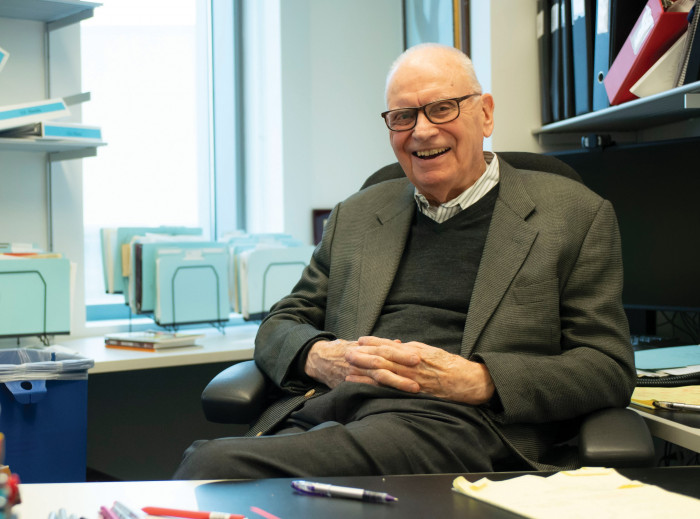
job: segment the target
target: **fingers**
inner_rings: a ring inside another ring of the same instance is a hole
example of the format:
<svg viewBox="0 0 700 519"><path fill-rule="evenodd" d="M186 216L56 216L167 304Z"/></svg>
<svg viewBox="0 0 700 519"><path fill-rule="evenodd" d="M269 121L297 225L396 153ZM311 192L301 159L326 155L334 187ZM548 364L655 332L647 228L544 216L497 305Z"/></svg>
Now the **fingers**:
<svg viewBox="0 0 700 519"><path fill-rule="evenodd" d="M360 370L354 370L354 374L347 375L345 380L349 382L365 383L377 386L382 386L391 387L405 392L416 393L420 392L420 387L418 383L410 379L398 375L390 371L384 370L380 370L368 371L363 374Z"/></svg>
<svg viewBox="0 0 700 519"><path fill-rule="evenodd" d="M347 351L345 360L352 364L356 364L360 367L380 369L380 368L391 369L391 365L378 359L406 366L415 366L420 363L421 358L416 349L402 343L398 340L383 339L374 337L361 337L358 341L359 346L353 348ZM370 357L376 357L377 359L371 361Z"/></svg>

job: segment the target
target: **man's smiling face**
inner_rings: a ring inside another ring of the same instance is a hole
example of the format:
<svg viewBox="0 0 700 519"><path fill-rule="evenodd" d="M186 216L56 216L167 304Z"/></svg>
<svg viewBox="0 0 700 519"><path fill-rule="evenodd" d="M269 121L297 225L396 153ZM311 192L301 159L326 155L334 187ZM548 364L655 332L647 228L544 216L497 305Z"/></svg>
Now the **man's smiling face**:
<svg viewBox="0 0 700 519"><path fill-rule="evenodd" d="M488 94L467 98L460 103L460 116L453 121L441 124L434 124L427 120L423 111L419 112L416 125L412 130L399 132L390 131L390 139L393 150L407 177L432 204L439 204L453 199L473 184L485 170L486 166L483 156L483 138L491 135L493 127L493 98ZM479 91L455 56L440 49L427 49L407 58L396 70L390 79L387 91L388 110L410 107L418 107L437 100L459 97Z"/></svg>

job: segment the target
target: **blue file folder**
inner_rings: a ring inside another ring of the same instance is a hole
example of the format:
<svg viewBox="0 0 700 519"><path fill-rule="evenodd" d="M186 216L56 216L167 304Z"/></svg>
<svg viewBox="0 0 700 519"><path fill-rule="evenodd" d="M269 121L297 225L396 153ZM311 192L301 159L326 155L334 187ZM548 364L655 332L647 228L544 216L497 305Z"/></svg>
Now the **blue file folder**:
<svg viewBox="0 0 700 519"><path fill-rule="evenodd" d="M158 253L156 261L156 302L154 316L156 323L162 326L201 323L220 323L229 320L230 307L228 297L228 281L227 277L228 253L224 247L215 249L164 250Z"/></svg>
<svg viewBox="0 0 700 519"><path fill-rule="evenodd" d="M68 334L70 330L70 261L65 258L35 258L31 259L0 260L0 336L18 336Z"/></svg>

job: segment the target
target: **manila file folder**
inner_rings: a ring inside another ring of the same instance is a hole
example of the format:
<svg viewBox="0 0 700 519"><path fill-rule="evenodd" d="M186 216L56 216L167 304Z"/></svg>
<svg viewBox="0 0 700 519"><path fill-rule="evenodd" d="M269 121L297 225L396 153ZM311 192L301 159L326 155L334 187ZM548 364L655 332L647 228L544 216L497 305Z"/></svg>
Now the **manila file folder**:
<svg viewBox="0 0 700 519"><path fill-rule="evenodd" d="M300 278L303 271L310 261L315 246L293 246L289 247L280 247L260 248L243 252L241 256L240 272L241 286L241 309L244 319L251 320L261 319L269 312L272 305L290 293Z"/></svg>

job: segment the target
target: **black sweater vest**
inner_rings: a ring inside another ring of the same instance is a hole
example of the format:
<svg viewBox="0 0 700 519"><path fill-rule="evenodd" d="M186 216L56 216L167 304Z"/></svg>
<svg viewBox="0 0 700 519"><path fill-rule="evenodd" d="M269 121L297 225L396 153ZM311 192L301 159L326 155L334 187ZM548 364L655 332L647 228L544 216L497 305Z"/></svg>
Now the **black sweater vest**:
<svg viewBox="0 0 700 519"><path fill-rule="evenodd" d="M467 312L498 192L497 185L477 202L441 224L422 214L417 208L398 271L372 334L382 338L399 339L403 342L417 341L441 348L459 355Z"/></svg>

